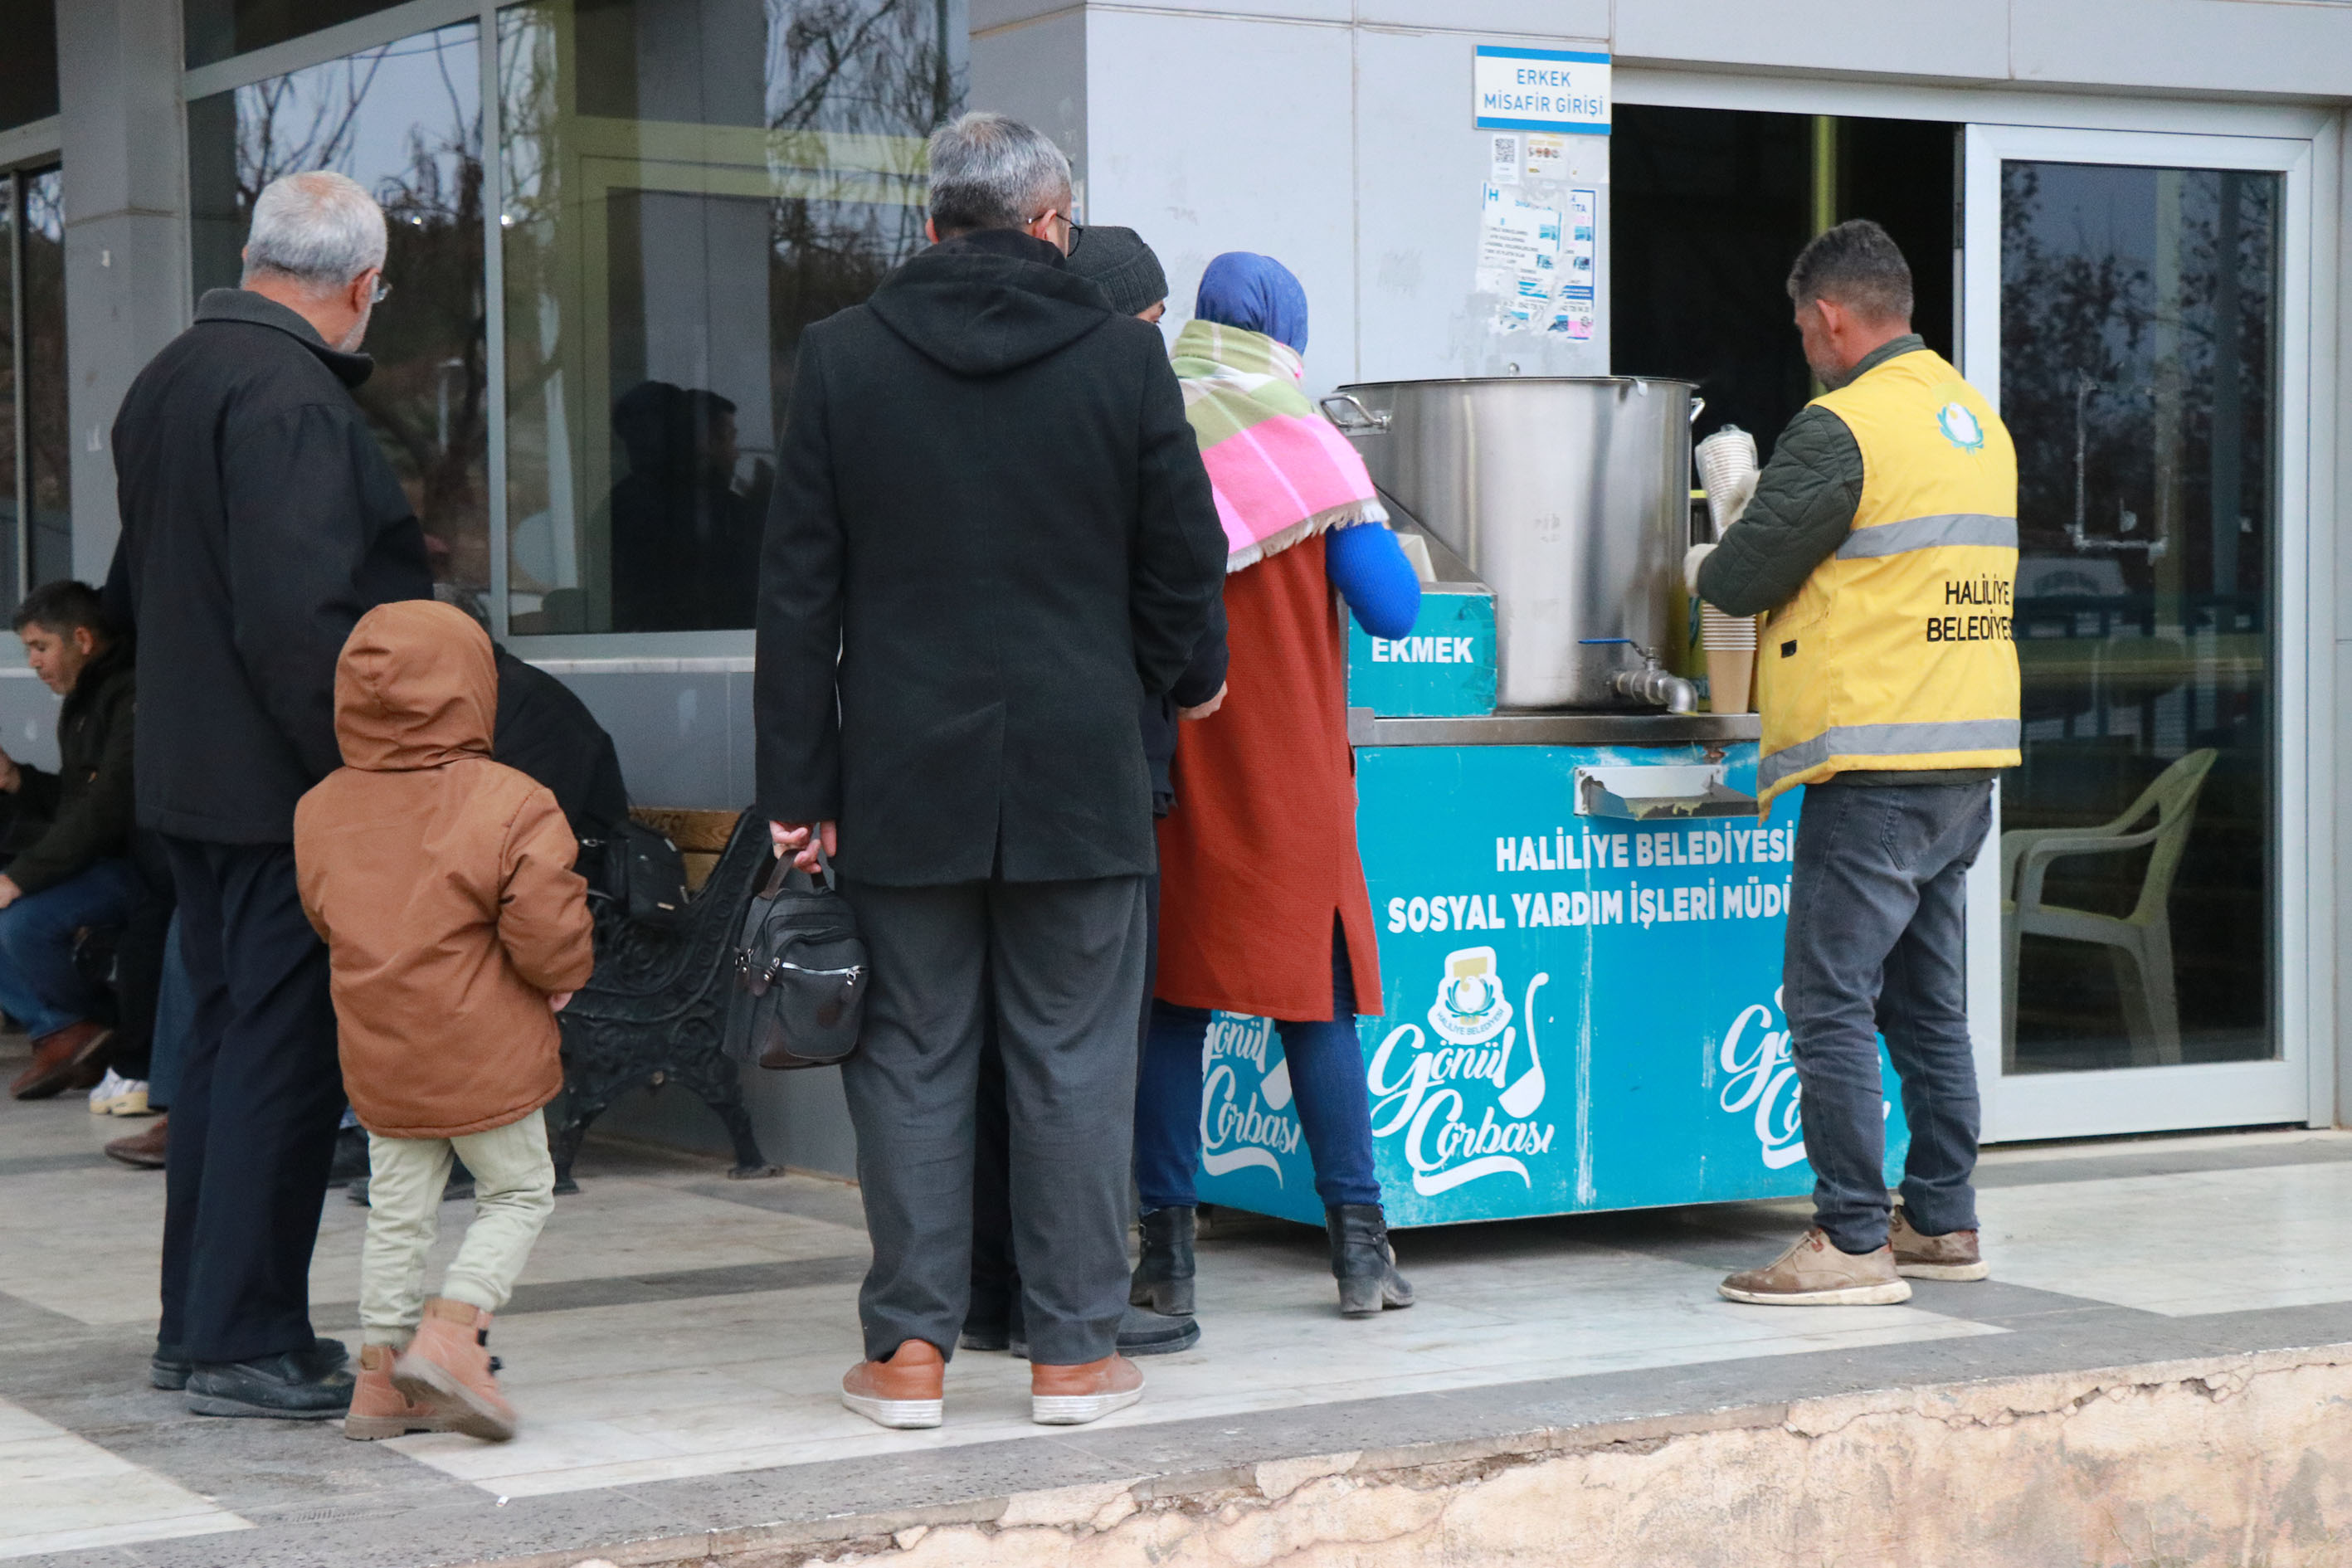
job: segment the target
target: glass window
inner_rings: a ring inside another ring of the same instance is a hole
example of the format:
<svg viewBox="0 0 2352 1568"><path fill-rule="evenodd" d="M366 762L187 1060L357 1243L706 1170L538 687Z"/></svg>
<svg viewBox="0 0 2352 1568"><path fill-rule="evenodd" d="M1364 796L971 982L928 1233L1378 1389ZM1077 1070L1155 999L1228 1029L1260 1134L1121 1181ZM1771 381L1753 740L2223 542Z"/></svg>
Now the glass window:
<svg viewBox="0 0 2352 1568"><path fill-rule="evenodd" d="M2268 173L2007 162L2002 172L2000 400L2020 454L2020 558L2014 626L2023 684L2024 762L2002 789L2008 1071L2021 1073L2268 1058L2277 1054L2272 1006L2277 841L2273 820L2274 543L2279 519L2276 416L2280 177Z"/></svg>
<svg viewBox="0 0 2352 1568"><path fill-rule="evenodd" d="M320 29L390 8L403 0L184 0L184 26L186 64L191 68L210 64L254 49L283 42Z"/></svg>
<svg viewBox="0 0 2352 1568"><path fill-rule="evenodd" d="M501 12L509 624L516 635L730 629L752 625L758 545L798 336L804 326L865 298L891 268L922 245L923 140L957 105L966 29L962 0L536 0Z"/></svg>
<svg viewBox="0 0 2352 1568"><path fill-rule="evenodd" d="M383 276L394 293L374 310L365 344L376 369L356 393L421 521L443 596L486 609L489 575L484 216L478 26L468 21L189 104L193 275L197 289L236 285L252 200L269 181L290 173L326 167L350 175L373 191L386 209L390 240Z"/></svg>
<svg viewBox="0 0 2352 1568"><path fill-rule="evenodd" d="M71 575L70 456L64 258L64 205L60 171L54 168L18 176L17 240L22 338L21 368L24 486L27 518L27 582L35 585Z"/></svg>
<svg viewBox="0 0 2352 1568"><path fill-rule="evenodd" d="M22 125L57 114L59 107L57 62L56 0L0 0L0 130Z"/></svg>

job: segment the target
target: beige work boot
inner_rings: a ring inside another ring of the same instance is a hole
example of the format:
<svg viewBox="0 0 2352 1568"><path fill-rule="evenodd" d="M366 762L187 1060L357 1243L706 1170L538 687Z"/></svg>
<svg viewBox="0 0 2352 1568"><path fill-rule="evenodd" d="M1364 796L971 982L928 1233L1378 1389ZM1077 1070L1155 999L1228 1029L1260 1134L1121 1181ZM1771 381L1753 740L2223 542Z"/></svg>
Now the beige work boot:
<svg viewBox="0 0 2352 1568"><path fill-rule="evenodd" d="M1906 1207L1897 1205L1893 1210L1890 1225L1890 1244L1898 1274L1913 1278L1956 1281L1983 1280L1990 1274L1989 1265L1981 1259L1978 1230L1958 1230L1933 1237L1916 1229L1908 1220Z"/></svg>
<svg viewBox="0 0 2352 1568"><path fill-rule="evenodd" d="M841 1384L844 1406L884 1426L896 1429L928 1428L940 1426L943 1417L943 1382L945 1361L940 1350L925 1340L912 1339L903 1342L886 1361L865 1360L845 1373Z"/></svg>
<svg viewBox="0 0 2352 1568"><path fill-rule="evenodd" d="M391 1346L369 1344L362 1347L360 1365L343 1429L344 1436L356 1440L375 1440L411 1434L456 1430L454 1418L416 1403L393 1385L391 1369L399 1353Z"/></svg>
<svg viewBox="0 0 2352 1568"><path fill-rule="evenodd" d="M1073 1364L1032 1363L1033 1422L1043 1425L1085 1425L1139 1401L1144 1384L1143 1373L1127 1357L1116 1353L1091 1363Z"/></svg>
<svg viewBox="0 0 2352 1568"><path fill-rule="evenodd" d="M511 1439L519 1425L516 1412L502 1395L495 1377L497 1364L485 1347L492 1315L473 1304L435 1297L425 1301L422 1323L407 1349L395 1358L390 1380L402 1394L434 1413L450 1417L450 1429L491 1442Z"/></svg>
<svg viewBox="0 0 2352 1568"><path fill-rule="evenodd" d="M1727 1300L1752 1304L1806 1306L1892 1304L1906 1301L1912 1294L1910 1285L1898 1275L1892 1247L1884 1246L1869 1254L1853 1255L1841 1251L1820 1227L1813 1227L1768 1267L1734 1273L1722 1281L1718 1290Z"/></svg>

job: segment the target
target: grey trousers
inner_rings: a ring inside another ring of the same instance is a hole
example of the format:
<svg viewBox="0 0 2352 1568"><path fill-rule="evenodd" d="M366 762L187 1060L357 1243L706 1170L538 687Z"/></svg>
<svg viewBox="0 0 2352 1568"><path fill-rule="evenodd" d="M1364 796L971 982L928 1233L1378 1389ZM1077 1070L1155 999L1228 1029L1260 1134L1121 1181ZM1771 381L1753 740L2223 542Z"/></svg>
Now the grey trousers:
<svg viewBox="0 0 2352 1568"><path fill-rule="evenodd" d="M1045 883L983 882L915 889L844 882L867 945L873 974L861 1049L843 1068L874 1259L859 1296L866 1356L884 1359L908 1339L924 1339L950 1357L968 1310L978 1071L988 1015L992 1008L1006 1079L1013 1232L1032 1362L1077 1365L1112 1354L1128 1293L1127 1231L1137 1027L1147 956L1146 879L1139 877Z"/></svg>

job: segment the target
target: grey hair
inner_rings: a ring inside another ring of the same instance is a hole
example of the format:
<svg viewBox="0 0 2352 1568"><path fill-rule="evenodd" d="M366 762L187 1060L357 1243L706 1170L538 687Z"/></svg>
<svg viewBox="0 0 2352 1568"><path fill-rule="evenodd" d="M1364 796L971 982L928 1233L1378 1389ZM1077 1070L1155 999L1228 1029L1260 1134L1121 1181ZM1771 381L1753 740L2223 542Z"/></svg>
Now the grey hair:
<svg viewBox="0 0 2352 1568"><path fill-rule="evenodd" d="M382 268L387 250L386 221L379 205L365 188L345 175L329 171L312 171L283 176L268 184L256 199L245 254L245 278L267 273L295 279L317 289L338 289L366 270Z"/></svg>
<svg viewBox="0 0 2352 1568"><path fill-rule="evenodd" d="M1069 160L1052 141L1028 125L1001 114L973 110L937 131L929 139L929 214L940 237L980 229L1024 227L1048 207L1066 213L1072 187Z"/></svg>
<svg viewBox="0 0 2352 1568"><path fill-rule="evenodd" d="M1909 320L1915 305L1912 273L1898 246L1880 225L1866 219L1853 219L1824 231L1809 243L1797 258L1786 284L1790 298L1801 309L1826 299L1872 320Z"/></svg>

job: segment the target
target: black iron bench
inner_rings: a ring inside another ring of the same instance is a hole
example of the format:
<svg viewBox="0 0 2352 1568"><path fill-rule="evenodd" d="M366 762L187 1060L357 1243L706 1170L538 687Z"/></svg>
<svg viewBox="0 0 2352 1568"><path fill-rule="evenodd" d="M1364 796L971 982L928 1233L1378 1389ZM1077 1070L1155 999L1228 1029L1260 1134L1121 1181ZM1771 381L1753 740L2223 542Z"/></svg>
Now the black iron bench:
<svg viewBox="0 0 2352 1568"><path fill-rule="evenodd" d="M685 920L671 927L623 919L599 921L596 972L561 1015L566 1094L551 1140L559 1193L576 1191L572 1166L589 1127L623 1094L641 1084L657 1089L675 1083L703 1100L719 1118L734 1145L733 1178L772 1177L782 1171L761 1152L744 1102L737 1066L721 1049L724 1024L733 988L731 957L738 922L758 879L773 864L765 824L749 811L739 818L704 883L690 900ZM699 846L688 842L689 863Z"/></svg>

